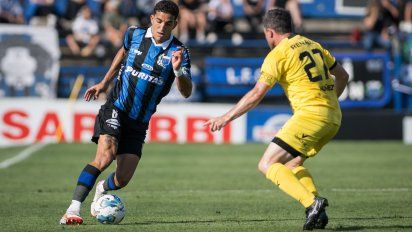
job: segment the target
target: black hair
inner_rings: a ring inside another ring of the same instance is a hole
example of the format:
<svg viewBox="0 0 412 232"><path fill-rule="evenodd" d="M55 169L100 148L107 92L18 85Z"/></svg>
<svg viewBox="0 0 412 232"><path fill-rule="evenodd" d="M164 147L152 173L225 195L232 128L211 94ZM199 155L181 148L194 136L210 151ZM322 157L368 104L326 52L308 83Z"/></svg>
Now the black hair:
<svg viewBox="0 0 412 232"><path fill-rule="evenodd" d="M275 8L268 11L267 11L263 19L263 24L264 28L269 28L275 30L276 33L281 34L292 33L293 31L293 24L290 12L284 9L280 8Z"/></svg>
<svg viewBox="0 0 412 232"><path fill-rule="evenodd" d="M179 15L179 8L177 4L172 1L168 0L161 0L163 1L159 1L155 6L153 12L153 14L156 14L156 12L160 12L167 13L175 17L175 19L177 19Z"/></svg>

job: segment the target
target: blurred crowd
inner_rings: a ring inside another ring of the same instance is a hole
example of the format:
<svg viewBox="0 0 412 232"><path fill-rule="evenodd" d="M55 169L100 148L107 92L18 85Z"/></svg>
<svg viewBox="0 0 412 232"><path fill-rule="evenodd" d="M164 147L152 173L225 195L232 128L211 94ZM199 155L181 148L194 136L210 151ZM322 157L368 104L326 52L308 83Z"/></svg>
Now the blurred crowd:
<svg viewBox="0 0 412 232"><path fill-rule="evenodd" d="M394 41L398 39L401 33L412 33L412 0L369 0L367 7L366 15L363 21L364 29L362 38L363 44L365 49L370 50L377 47L387 49L391 49Z"/></svg>
<svg viewBox="0 0 412 232"><path fill-rule="evenodd" d="M94 53L98 43L104 43L115 48L121 46L123 34L129 25L146 26L150 24L150 15L157 0L26 0L0 0L0 23L26 24L52 26L58 30L60 38L64 38L72 54L86 57ZM219 37L225 34L235 42L240 43L243 39L235 25L235 7L231 0L174 0L180 7L180 18L178 26L173 33L184 43L191 39L199 43L214 43ZM297 28L301 28L302 22L299 10L298 0L241 0L243 9L242 20L247 23L241 24L243 31L261 32L261 18L266 10L273 7L281 7L289 9L292 13L294 22Z"/></svg>
<svg viewBox="0 0 412 232"><path fill-rule="evenodd" d="M86 57L94 53L98 44L103 43L115 48L121 45L124 31L131 25L146 26L150 24L149 17L157 0L0 0L0 23L28 24L33 25L45 25L55 27L70 49L72 54ZM240 25L242 31L247 31L252 33L261 32L261 19L265 11L274 7L281 7L290 10L297 31L301 31L303 22L300 12L298 0L237 0L242 2L242 18L243 24L236 24L235 7L232 0L174 0L181 8L179 24L174 33L184 43L190 40L194 40L198 43L214 43L222 34L230 37L234 43L240 43L243 39L238 29ZM366 9L366 14L363 20L363 28L353 35L355 40L362 41L365 49L370 50L377 48L391 49L392 39L401 32L412 33L412 0L369 0Z"/></svg>

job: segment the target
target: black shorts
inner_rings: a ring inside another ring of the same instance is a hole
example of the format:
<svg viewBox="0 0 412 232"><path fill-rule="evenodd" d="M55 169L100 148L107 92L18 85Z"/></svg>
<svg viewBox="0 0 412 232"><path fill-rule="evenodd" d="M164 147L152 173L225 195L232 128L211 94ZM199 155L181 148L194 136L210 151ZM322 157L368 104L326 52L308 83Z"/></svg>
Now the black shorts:
<svg viewBox="0 0 412 232"><path fill-rule="evenodd" d="M96 117L93 136L91 140L97 144L100 135L106 134L115 137L118 141L118 145L117 154L123 154L127 153L131 154L135 154L141 158L142 153L142 149L146 136L146 132L148 128L148 123L143 123L132 119L128 117L127 113L117 109L111 103L107 103L102 105L97 116Z"/></svg>

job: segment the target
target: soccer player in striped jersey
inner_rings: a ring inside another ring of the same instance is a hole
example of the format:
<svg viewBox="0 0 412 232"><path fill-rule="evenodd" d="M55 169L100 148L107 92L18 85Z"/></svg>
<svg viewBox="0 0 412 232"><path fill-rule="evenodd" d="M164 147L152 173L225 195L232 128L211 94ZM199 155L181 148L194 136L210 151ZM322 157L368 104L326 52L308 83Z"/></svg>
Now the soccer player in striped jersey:
<svg viewBox="0 0 412 232"><path fill-rule="evenodd" d="M172 30L176 27L180 8L172 1L163 0L157 3L151 16L151 28L145 28L130 27L125 33L122 49L120 48L103 80L87 90L84 96L85 100L97 99L100 93L105 92L113 78L117 76L117 83L110 93L106 102L101 108L96 118L92 141L98 144L95 159L87 165L80 174L70 205L61 219L60 224L70 225L77 224L82 224L83 220L80 215L80 209L81 205L93 187L99 175L116 159L117 163L116 171L96 185L96 191L91 208L91 215L95 216L93 205L97 199L108 191L115 190L125 187L132 177L141 157L142 147L145 139L149 121L161 99L169 92L173 82L176 78L178 89L185 99L191 95L192 89L189 52L172 34Z"/></svg>
<svg viewBox="0 0 412 232"><path fill-rule="evenodd" d="M338 100L346 86L348 79L348 74L332 55L318 43L301 35L293 34L293 26L289 12L279 8L268 10L263 21L265 37L271 49L270 53L266 57L261 68L261 75L254 88L249 92L228 112L222 116L210 119L205 125L209 125L212 131L219 130L230 122L256 106L263 98L269 89L277 83L281 85L289 100L294 113L291 119L287 121L276 135L264 153L258 165L259 170L270 180L286 193L301 203L306 209L306 221L303 227L304 230L320 229L324 228L328 222L325 208L328 204L327 200L319 196L309 171L302 165L307 158L315 156L327 142L331 140L337 132L341 123L341 112Z"/></svg>

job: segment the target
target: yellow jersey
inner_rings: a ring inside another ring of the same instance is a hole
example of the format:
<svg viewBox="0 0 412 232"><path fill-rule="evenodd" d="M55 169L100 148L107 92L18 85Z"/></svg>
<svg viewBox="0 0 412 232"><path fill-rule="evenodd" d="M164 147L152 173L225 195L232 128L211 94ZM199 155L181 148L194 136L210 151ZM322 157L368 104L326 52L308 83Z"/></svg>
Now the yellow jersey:
<svg viewBox="0 0 412 232"><path fill-rule="evenodd" d="M339 104L334 86L334 80L331 76L329 70L335 67L337 63L335 58L325 49L318 43L305 37L300 35L293 34L282 40L266 57L261 68L261 75L258 81L263 82L272 87L277 82L280 84L289 100L294 113L302 113L308 116L313 116L323 121L330 122L340 125L341 119L341 113Z"/></svg>

